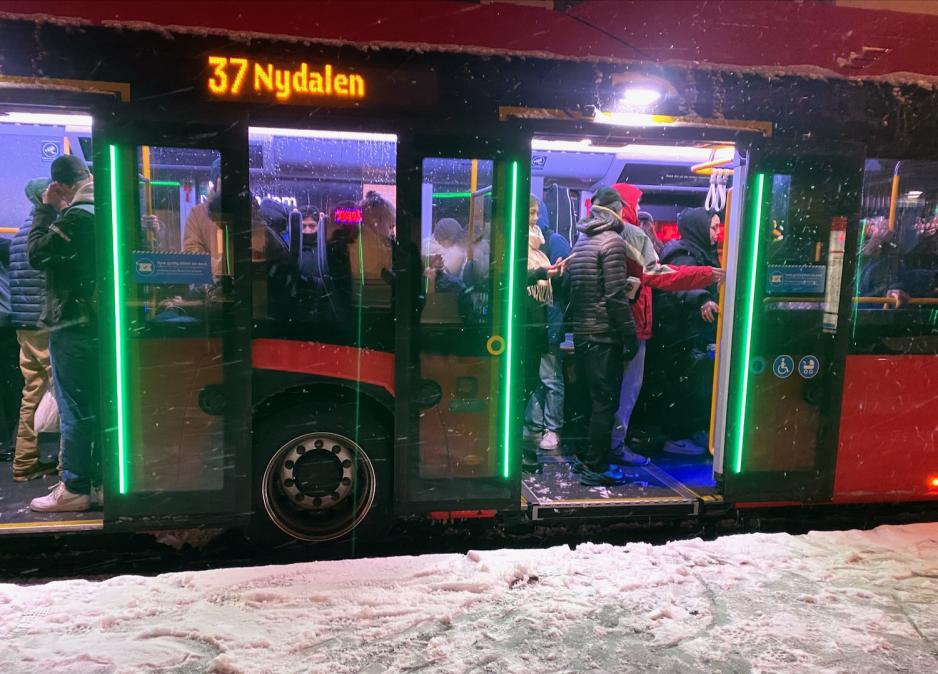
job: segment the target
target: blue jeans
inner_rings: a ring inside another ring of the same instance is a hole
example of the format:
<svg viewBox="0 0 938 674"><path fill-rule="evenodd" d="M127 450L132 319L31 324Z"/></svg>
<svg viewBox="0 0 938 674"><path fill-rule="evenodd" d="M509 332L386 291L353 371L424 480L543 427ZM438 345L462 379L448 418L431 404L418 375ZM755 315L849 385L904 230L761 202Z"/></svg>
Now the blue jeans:
<svg viewBox="0 0 938 674"><path fill-rule="evenodd" d="M528 402L525 414L525 424L528 429L535 431L548 430L558 432L563 428L564 420L564 384L561 355L555 352L548 352L541 356L539 371L540 382Z"/></svg>
<svg viewBox="0 0 938 674"><path fill-rule="evenodd" d="M63 329L50 332L50 351L55 396L59 411L62 472L62 480L71 493L89 494L93 485L101 484L100 460L95 449L95 439L97 431L98 389L98 338L91 333L74 329Z"/></svg>

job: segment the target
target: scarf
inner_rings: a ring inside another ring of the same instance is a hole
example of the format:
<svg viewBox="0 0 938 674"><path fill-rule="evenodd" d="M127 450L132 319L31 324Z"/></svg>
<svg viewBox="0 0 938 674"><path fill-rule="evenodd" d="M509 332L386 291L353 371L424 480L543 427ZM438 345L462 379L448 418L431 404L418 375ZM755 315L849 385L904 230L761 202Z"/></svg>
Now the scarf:
<svg viewBox="0 0 938 674"><path fill-rule="evenodd" d="M547 256L539 249L545 242L543 234L538 225L529 226L527 270L551 267L551 263ZM540 304L552 306L553 302L552 286L549 279L539 280L536 284L527 286L527 293Z"/></svg>

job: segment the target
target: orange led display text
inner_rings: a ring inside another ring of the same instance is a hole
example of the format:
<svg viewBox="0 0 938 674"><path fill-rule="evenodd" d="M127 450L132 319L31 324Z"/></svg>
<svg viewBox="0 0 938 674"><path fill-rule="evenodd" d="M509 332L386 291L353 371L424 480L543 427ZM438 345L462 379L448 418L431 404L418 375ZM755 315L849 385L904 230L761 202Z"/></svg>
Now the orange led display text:
<svg viewBox="0 0 938 674"><path fill-rule="evenodd" d="M337 71L330 63L315 67L304 61L291 68L280 68L271 63L233 57L208 56L208 64L211 69L207 82L208 91L212 96L220 98L240 98L247 94L270 95L280 102L296 101L306 98L364 99L366 94L366 81L363 75Z"/></svg>

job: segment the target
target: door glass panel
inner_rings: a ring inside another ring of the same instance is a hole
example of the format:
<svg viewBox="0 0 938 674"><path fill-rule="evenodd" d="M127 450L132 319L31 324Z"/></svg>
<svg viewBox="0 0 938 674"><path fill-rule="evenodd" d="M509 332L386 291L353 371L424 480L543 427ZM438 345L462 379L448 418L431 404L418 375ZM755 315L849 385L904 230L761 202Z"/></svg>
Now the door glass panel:
<svg viewBox="0 0 938 674"><path fill-rule="evenodd" d="M222 490L224 484L225 337L229 307L221 278L230 272L227 219L220 209L220 154L217 150L138 146L139 218L124 245L131 258L132 276L124 291L126 408L128 449L125 477L131 492Z"/></svg>
<svg viewBox="0 0 938 674"><path fill-rule="evenodd" d="M853 353L938 353L938 162L876 159L865 162L860 239L857 256L857 271L853 287Z"/></svg>
<svg viewBox="0 0 938 674"><path fill-rule="evenodd" d="M319 343L362 346L393 352L392 250L396 226L396 170L397 140L396 135L254 127L250 128L253 248L252 267L255 336L301 339Z"/></svg>
<svg viewBox="0 0 938 674"><path fill-rule="evenodd" d="M420 241L424 303L418 333L420 373L423 382L430 382L442 392L439 402L420 411L419 451L417 457L419 478L428 486L442 480L495 477L500 471L497 440L500 360L495 355L505 350L498 305L493 299L500 267L493 251L493 222L492 192L494 161L482 159L425 158L422 164ZM422 492L428 498L453 496L430 489L416 492L418 499Z"/></svg>

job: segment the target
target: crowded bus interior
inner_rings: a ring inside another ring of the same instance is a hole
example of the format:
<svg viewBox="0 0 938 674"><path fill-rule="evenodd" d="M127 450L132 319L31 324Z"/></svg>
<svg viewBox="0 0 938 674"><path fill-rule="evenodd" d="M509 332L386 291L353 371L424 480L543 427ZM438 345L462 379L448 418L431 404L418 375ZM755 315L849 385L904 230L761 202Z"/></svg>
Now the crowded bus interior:
<svg viewBox="0 0 938 674"><path fill-rule="evenodd" d="M690 505L717 495L730 455L724 446L733 304L726 296L736 274L746 159L732 142L690 141L679 143L535 134L531 140L527 270L521 336L516 352L521 428L511 429L521 443L521 499L543 512L607 504ZM420 299L410 341L420 376L419 451L411 460L417 499L440 500L451 482L507 474L496 444L504 374L495 358L506 346L492 335L504 309L498 301L507 242L494 217L498 168L494 159L432 156L419 160L419 223L406 243L397 237L398 138L393 134L252 126L249 131L251 340L290 339L307 343L358 347L345 363L329 363L360 382L376 381L367 354L396 351L396 274L407 264ZM224 153L210 148L136 146L138 227L113 234L130 241L135 281L120 295L127 331L122 354L135 375L122 403L139 422L127 430L125 481L140 493L217 493L226 490L226 429L219 392L226 375L225 340L233 328L225 280L234 274L231 234L218 217ZM91 118L77 112L0 110L0 213L4 370L3 449L9 468L0 472L0 524L36 531L58 524L81 530L103 526L103 498L99 479L79 508L55 513L35 505L58 481L60 414L42 311L42 271L31 268L26 233L51 180L50 167L60 156L76 156L94 175ZM934 336L938 322L938 162L867 159L864 175L861 232L853 291L851 349L856 353L895 353L910 349L910 337ZM613 426L607 430L612 468L607 475L583 470L576 453L592 436L585 405L592 393L577 369L567 266L595 206L608 210L630 251L631 308L637 340L621 371L607 374L619 391ZM765 241L765 296L748 321L762 324L765 334L812 335L830 327L843 261L843 234L810 186L781 171L758 178L772 235ZM332 526L330 517L354 525L371 506L375 491L356 487L379 479L341 442L323 450L284 445L263 470L263 506L275 524L288 534ZM817 426L816 357L794 347L780 361L752 353L749 375L774 387L757 409L756 437L785 434L770 454L754 449L747 462L776 470L811 469ZM282 369L299 372L304 364L286 362ZM312 356L296 349L284 361Z"/></svg>

